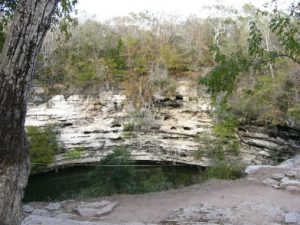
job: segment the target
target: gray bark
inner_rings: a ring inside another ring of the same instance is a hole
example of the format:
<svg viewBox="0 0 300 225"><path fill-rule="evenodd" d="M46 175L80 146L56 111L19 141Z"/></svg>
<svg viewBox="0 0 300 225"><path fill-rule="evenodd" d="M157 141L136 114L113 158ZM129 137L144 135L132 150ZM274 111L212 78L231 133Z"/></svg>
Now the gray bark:
<svg viewBox="0 0 300 225"><path fill-rule="evenodd" d="M22 219L22 209L21 202L23 195L23 190L26 185L30 170L30 162L26 135L24 130L28 93L33 73L36 56L42 43L44 37L50 25L51 19L58 1L59 0L20 0L13 19L10 30L0 56L0 225L16 225L21 223Z"/></svg>

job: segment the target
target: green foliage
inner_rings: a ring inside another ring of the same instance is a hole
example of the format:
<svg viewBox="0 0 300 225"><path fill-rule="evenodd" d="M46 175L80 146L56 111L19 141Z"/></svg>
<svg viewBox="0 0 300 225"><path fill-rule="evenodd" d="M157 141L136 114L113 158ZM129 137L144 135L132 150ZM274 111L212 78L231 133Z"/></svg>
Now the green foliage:
<svg viewBox="0 0 300 225"><path fill-rule="evenodd" d="M119 70L125 70L127 69L126 60L125 56L123 55L124 53L124 48L125 50L124 41L123 43L122 39L119 39L117 43L117 46L114 48L109 49L107 55L107 59L106 59L110 68L112 69Z"/></svg>
<svg viewBox="0 0 300 225"><path fill-rule="evenodd" d="M0 3L0 42L0 52L1 52L5 41L6 31L7 24L8 24L14 11L15 11L18 1L19 0L2 0Z"/></svg>
<svg viewBox="0 0 300 225"><path fill-rule="evenodd" d="M288 116L289 116L294 119L296 120L300 120L300 104L297 104L293 106L288 110Z"/></svg>
<svg viewBox="0 0 300 225"><path fill-rule="evenodd" d="M292 18L289 16L277 12L272 18L270 22L270 29L278 36L279 40L284 48L288 55L293 56L295 55L299 57L300 53L299 29L298 25L292 22Z"/></svg>
<svg viewBox="0 0 300 225"><path fill-rule="evenodd" d="M214 125L213 134L199 134L197 139L200 145L198 149L194 154L195 159L200 159L205 156L209 158L213 161L225 161L228 155L232 155L237 156L240 152L240 142L236 134L236 129L238 125L237 121L233 117L229 117L220 121Z"/></svg>
<svg viewBox="0 0 300 225"><path fill-rule="evenodd" d="M75 160L73 159L78 159L82 157L82 154L84 149L82 148L75 148L71 150L66 153L68 158L72 159Z"/></svg>
<svg viewBox="0 0 300 225"><path fill-rule="evenodd" d="M70 34L69 29L70 31L71 26L77 24L77 19L73 16L76 12L75 7L78 2L77 0L60 0L62 1L58 1L58 5L56 8L54 16L52 19L54 24L58 24L60 28L61 32L63 32L66 36L68 38ZM5 39L5 34L4 30L7 25L11 20L14 13L17 8L19 1L17 0L1 0L0 5L0 52L1 52Z"/></svg>
<svg viewBox="0 0 300 225"><path fill-rule="evenodd" d="M250 123L256 121L265 124L283 124L286 118L286 115L294 115L293 110L297 108L297 103L294 101L297 97L298 87L294 83L294 78L286 74L284 71L283 73L273 78L268 75L260 76L262 77L257 78L257 83L252 89L248 89L246 85L244 88L243 93L230 97L230 101L232 112L240 116L246 117Z"/></svg>
<svg viewBox="0 0 300 225"><path fill-rule="evenodd" d="M220 161L216 161L214 165L211 167L207 168L204 174L205 179L213 179L211 178L220 179L232 180L243 177L244 175L244 166L242 165L237 164L236 162L232 162L224 160Z"/></svg>
<svg viewBox="0 0 300 225"><path fill-rule="evenodd" d="M136 136L136 133L135 132L139 130L139 127L134 123L136 122L132 122L130 123L124 124L123 133L123 137L126 138L131 138Z"/></svg>
<svg viewBox="0 0 300 225"><path fill-rule="evenodd" d="M5 33L3 24L0 23L0 53L2 49L4 44L5 38Z"/></svg>
<svg viewBox="0 0 300 225"><path fill-rule="evenodd" d="M27 127L27 133L29 141L30 150L30 154L32 165L32 167L33 171L42 169L52 162L55 154L57 152L59 148L57 140L56 133L53 131L52 127L47 127L43 129L36 127Z"/></svg>
<svg viewBox="0 0 300 225"><path fill-rule="evenodd" d="M234 137L236 128L237 128L237 122L235 118L229 118L225 120L219 122L214 125L214 130L217 135L221 138L230 138Z"/></svg>
<svg viewBox="0 0 300 225"><path fill-rule="evenodd" d="M221 92L226 92L230 93L234 91L236 87L236 80L238 75L242 72L247 71L250 65L248 59L243 57L238 53L233 54L228 57L220 52L219 48L215 47L211 50L216 53L215 59L217 64L209 74L204 77L200 78L200 83L204 84L204 85L208 86L208 91L214 96Z"/></svg>
<svg viewBox="0 0 300 225"><path fill-rule="evenodd" d="M230 153L231 153L236 156L238 156L240 152L240 141L236 138L232 138L234 139L229 140L226 147Z"/></svg>
<svg viewBox="0 0 300 225"><path fill-rule="evenodd" d="M125 124L123 130L125 132L131 132L135 130L135 125L132 123L127 123L129 124Z"/></svg>
<svg viewBox="0 0 300 225"><path fill-rule="evenodd" d="M161 61L162 61L161 63L166 65L170 70L179 70L183 71L186 70L186 65L187 67L185 60L186 59L180 49L176 46L168 44L164 45L160 48Z"/></svg>
<svg viewBox="0 0 300 225"><path fill-rule="evenodd" d="M8 21L10 20L12 15L14 12L17 6L18 2L18 0L3 0L0 2L0 6L1 18L2 16L0 23L2 25L7 25Z"/></svg>
<svg viewBox="0 0 300 225"><path fill-rule="evenodd" d="M239 151L240 145L239 140L238 140L234 137L230 138L210 137L206 135L201 135L198 139L200 146L196 152L194 154L195 159L200 159L203 157L207 157L213 161L221 161L226 160L226 159L228 155L232 155L236 156L241 152Z"/></svg>
<svg viewBox="0 0 300 225"><path fill-rule="evenodd" d="M130 92L129 98L137 98L141 91L147 101L156 90L168 94L175 90L172 80L172 76L193 67L195 71L200 71L199 61L205 61L212 62L210 54L204 55L210 59L202 59L203 55L203 48L207 48L208 37L195 43L197 36L194 32L184 28L178 24L173 24L181 31L176 35L168 32L169 28L160 22L164 30L161 34L156 34L156 27L149 27L140 21L136 21L139 17L131 18L123 17L110 24L104 24L94 21L87 21L70 30L71 34L67 43L60 40L60 29L53 29L52 33L47 35L37 62L35 74L38 83L47 91L49 95L89 91L99 91L102 87L109 88L122 88L125 86L126 92ZM146 89L151 89L148 76L153 68L153 64L167 71L169 76L167 80L163 80L159 85L154 85L154 91ZM201 21L196 20L198 28L204 26ZM130 23L136 23L141 25L130 26ZM150 18L156 21L158 18ZM184 40L187 37L192 40Z"/></svg>
<svg viewBox="0 0 300 225"><path fill-rule="evenodd" d="M149 178L144 181L139 185L141 187L138 187L139 191L144 192L152 192L165 190L170 189L173 185L172 183L168 181L166 176L164 174L162 168L157 168L157 169L153 171L153 173Z"/></svg>
<svg viewBox="0 0 300 225"><path fill-rule="evenodd" d="M105 191L109 191L109 194L118 193L130 192L131 188L135 185L134 177L135 173L135 170L132 163L130 153L125 147L121 147L116 149L115 149L113 153L109 154L103 159L101 160L99 164L96 172L92 174L91 179L97 179L97 175L105 174L105 178L98 181L100 182L92 187L93 191L100 194Z"/></svg>
<svg viewBox="0 0 300 225"><path fill-rule="evenodd" d="M254 21L250 21L250 31L248 40L249 44L249 52L251 56L258 56L263 54L263 48L261 47L262 43L262 35L261 31L257 28L256 24Z"/></svg>
<svg viewBox="0 0 300 225"><path fill-rule="evenodd" d="M300 65L299 18L281 12L276 9L272 12L257 10L251 6L247 9L250 13L248 39L248 48L245 52L245 46L241 46L237 50L230 54L224 51L222 45L211 48L215 58L216 65L209 74L199 80L200 82L208 86L208 90L215 100L220 93L226 96L222 102L217 102L216 106L217 110L219 106L228 100L229 105L228 109L237 116L245 116L247 120L251 122L256 121L262 122L265 124L277 124L282 123L286 120L286 116L293 111L294 106L298 104L298 99L297 95L298 89L294 84L297 80L296 76L291 77L292 72L292 68L297 68L296 64ZM227 130L220 130L221 133Z"/></svg>
<svg viewBox="0 0 300 225"><path fill-rule="evenodd" d="M131 159L130 152L124 146L116 149L110 154L101 160L96 170L90 174L89 181L92 185L81 193L82 196L97 196L108 195L118 193L141 193L165 190L180 185L186 185L195 183L201 180L198 176L193 178L188 178L186 173L177 173L175 167L172 172L169 167L163 168L161 167L149 169L146 165L146 168L141 170L136 168L136 166Z"/></svg>

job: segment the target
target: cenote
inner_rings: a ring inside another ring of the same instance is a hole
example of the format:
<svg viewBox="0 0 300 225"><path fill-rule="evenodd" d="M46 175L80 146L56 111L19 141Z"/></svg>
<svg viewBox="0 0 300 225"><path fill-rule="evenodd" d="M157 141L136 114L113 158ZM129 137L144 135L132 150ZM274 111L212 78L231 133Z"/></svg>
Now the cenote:
<svg viewBox="0 0 300 225"><path fill-rule="evenodd" d="M33 175L29 179L28 185L25 191L24 202L41 201L54 201L70 199L106 196L114 194L123 193L135 194L142 193L166 190L172 188L178 188L198 183L201 179L201 167L186 165L161 164L148 162L139 163L135 162L129 165L119 166L79 166L66 168L56 171Z"/></svg>

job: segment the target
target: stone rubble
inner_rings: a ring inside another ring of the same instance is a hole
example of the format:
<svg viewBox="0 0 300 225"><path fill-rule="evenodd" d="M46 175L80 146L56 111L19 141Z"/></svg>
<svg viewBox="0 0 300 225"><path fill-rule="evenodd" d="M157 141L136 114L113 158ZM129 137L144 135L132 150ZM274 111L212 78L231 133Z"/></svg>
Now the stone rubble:
<svg viewBox="0 0 300 225"><path fill-rule="evenodd" d="M158 224L144 223L136 222L124 223L120 223L116 224L100 222L79 221L78 220L66 219L49 217L45 217L41 216L32 215L28 217L23 221L22 225L156 225Z"/></svg>
<svg viewBox="0 0 300 225"><path fill-rule="evenodd" d="M288 224L293 224L300 225L300 213L290 212L291 213L286 213L284 216L284 222Z"/></svg>
<svg viewBox="0 0 300 225"><path fill-rule="evenodd" d="M24 205L23 209L26 214L29 218L25 219L24 224L30 224L29 220L30 221L36 219L40 219L44 217L47 218L52 218L46 220L51 222L48 224L55 223L52 221L61 221L61 219L90 219L94 217L101 219L101 217L108 214L112 212L115 207L120 203L116 201L109 201L105 200L98 202L81 202L77 203L71 200L72 201L66 201L59 203L60 202L50 203L45 206L41 205L37 206L28 204ZM47 224L44 220L42 224ZM67 224L69 222L64 222Z"/></svg>
<svg viewBox="0 0 300 225"><path fill-rule="evenodd" d="M28 205L23 205L23 211L26 213L31 213L35 210L34 209L32 206Z"/></svg>
<svg viewBox="0 0 300 225"><path fill-rule="evenodd" d="M267 225L282 224L282 219L285 214L283 210L276 206L266 203L250 202L246 202L236 206L228 208L218 208L210 204L205 203L198 206L192 207L183 208L173 211L165 222L177 224L189 224L193 225L200 224L204 224L211 225L216 224L239 225ZM255 218L255 215L263 215L265 214L272 215L273 221L260 221L259 218ZM245 217L245 212L247 212L247 215L253 215L253 217Z"/></svg>
<svg viewBox="0 0 300 225"><path fill-rule="evenodd" d="M52 211L60 209L61 205L61 204L57 202L55 203L50 203L44 208L50 211Z"/></svg>
<svg viewBox="0 0 300 225"><path fill-rule="evenodd" d="M85 217L100 217L104 215L108 214L113 211L113 210L119 203L120 202L115 202L104 201L100 202L97 202L84 204L84 203L78 206L74 209L80 216Z"/></svg>
<svg viewBox="0 0 300 225"><path fill-rule="evenodd" d="M289 160L288 160L277 166L266 166L262 165L250 166L245 169L246 173L251 175L252 174L258 173L261 171L265 171L269 169L276 169L277 171L276 173L270 174L271 175L263 180L262 179L262 183L270 187L272 187L276 189L281 189L289 192L295 194L300 194L300 157L298 156L297 156L293 158Z"/></svg>

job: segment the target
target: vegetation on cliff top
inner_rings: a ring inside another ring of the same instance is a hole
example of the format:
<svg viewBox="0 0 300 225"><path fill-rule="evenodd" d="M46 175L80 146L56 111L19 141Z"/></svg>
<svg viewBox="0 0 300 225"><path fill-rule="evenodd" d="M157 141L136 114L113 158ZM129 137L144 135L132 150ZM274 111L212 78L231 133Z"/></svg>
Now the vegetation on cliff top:
<svg viewBox="0 0 300 225"><path fill-rule="evenodd" d="M212 94L216 108L227 102L230 113L229 118L233 114L237 117L243 117L250 121L257 121L264 124L273 124L284 123L288 118L297 120L299 113L300 98L299 93L300 82L299 77L299 18L295 7L291 15L281 11L261 11L250 5L245 5L243 16L239 15L232 9L216 5L215 10L220 12L220 16L216 16L205 19L190 17L184 21L171 17L158 18L154 15L148 12L119 17L104 23L88 20L70 29L70 36L68 42L63 41L59 30L55 29L48 34L38 59L36 74L36 84L42 86L50 96L58 93L65 94L76 93L97 94L101 91L108 90L123 89L135 107L151 107L154 95L173 95L176 88L174 80L180 77L194 77L201 76L201 83L208 85L208 91ZM203 68L213 68L206 76L202 75Z"/></svg>
<svg viewBox="0 0 300 225"><path fill-rule="evenodd" d="M208 86L208 90L212 95L218 108L218 105L228 104L229 117L232 113L238 117L242 117L246 118L247 122L253 122L268 125L285 124L288 119L297 120L297 111L300 101L299 89L300 79L299 75L300 67L300 42L299 38L300 32L299 28L300 23L298 11L299 5L291 6L289 14L279 10L274 6L274 11L262 11L257 9L247 4L244 9L248 16L249 30L243 36L247 37L247 45L243 46L237 44L237 48L233 52L228 52L223 49L221 44L214 44L211 50L214 55L216 64L210 73L206 76L200 79L200 82Z"/></svg>

